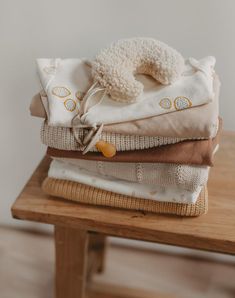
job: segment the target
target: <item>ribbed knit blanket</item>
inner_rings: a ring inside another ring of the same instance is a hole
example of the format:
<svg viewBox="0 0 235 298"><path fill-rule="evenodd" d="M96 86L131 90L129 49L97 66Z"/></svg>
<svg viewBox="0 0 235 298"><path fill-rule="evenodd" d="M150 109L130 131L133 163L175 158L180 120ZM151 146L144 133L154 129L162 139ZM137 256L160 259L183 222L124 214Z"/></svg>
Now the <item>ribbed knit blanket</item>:
<svg viewBox="0 0 235 298"><path fill-rule="evenodd" d="M186 140L186 138L168 137L153 137L147 136L129 135L125 135L107 132L102 132L100 139L115 145L117 151L136 150L151 148L164 145L177 143ZM42 124L41 131L41 137L42 143L50 147L63 150L76 150L83 151L84 149L77 141L73 133L71 128L65 127L49 126L46 121ZM82 139L87 132L87 130L75 129L75 133ZM89 151L96 151L98 150L94 147Z"/></svg>

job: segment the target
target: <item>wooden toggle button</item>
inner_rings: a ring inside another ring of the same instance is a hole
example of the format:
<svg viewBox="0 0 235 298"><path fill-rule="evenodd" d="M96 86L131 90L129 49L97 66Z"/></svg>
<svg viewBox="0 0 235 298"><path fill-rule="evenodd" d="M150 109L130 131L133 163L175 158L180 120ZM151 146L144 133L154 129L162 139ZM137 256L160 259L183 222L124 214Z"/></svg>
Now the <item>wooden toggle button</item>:
<svg viewBox="0 0 235 298"><path fill-rule="evenodd" d="M98 151L102 152L102 153L105 157L110 158L116 155L116 148L113 144L109 143L106 142L101 140L96 143L96 147Z"/></svg>

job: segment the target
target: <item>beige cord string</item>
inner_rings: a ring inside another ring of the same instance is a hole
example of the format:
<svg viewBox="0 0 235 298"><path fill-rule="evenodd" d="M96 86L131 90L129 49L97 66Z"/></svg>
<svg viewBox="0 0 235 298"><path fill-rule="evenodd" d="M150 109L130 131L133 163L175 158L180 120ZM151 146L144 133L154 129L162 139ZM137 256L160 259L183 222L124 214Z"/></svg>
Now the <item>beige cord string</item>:
<svg viewBox="0 0 235 298"><path fill-rule="evenodd" d="M97 87L98 82L95 82L89 89L84 96L79 110L72 120L72 131L74 136L76 140L81 146L85 147L83 154L87 153L96 143L98 141L103 128L103 124L99 126L98 130L97 128L97 124L95 123L91 125L92 124L86 124L85 121L87 115L91 109L100 104L103 100L106 94L106 92L105 88L101 87ZM101 97L98 102L89 108L89 103L94 95L99 92L100 92L103 91L103 93ZM83 141L76 133L76 129L83 129L85 128L90 129L83 139Z"/></svg>

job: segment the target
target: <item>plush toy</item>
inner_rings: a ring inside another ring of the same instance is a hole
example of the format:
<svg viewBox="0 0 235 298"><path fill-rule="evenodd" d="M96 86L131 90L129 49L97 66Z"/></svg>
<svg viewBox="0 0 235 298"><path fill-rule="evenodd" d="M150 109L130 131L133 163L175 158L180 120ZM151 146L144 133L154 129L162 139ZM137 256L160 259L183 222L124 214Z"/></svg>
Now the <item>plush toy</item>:
<svg viewBox="0 0 235 298"><path fill-rule="evenodd" d="M135 74L144 74L149 75L162 84L166 85L174 82L181 76L184 65L184 59L177 51L160 41L150 38L134 38L121 40L114 43L109 47L100 52L92 63L92 74L95 82L98 82L114 100L129 103L136 101L143 91L143 84L135 79Z"/></svg>

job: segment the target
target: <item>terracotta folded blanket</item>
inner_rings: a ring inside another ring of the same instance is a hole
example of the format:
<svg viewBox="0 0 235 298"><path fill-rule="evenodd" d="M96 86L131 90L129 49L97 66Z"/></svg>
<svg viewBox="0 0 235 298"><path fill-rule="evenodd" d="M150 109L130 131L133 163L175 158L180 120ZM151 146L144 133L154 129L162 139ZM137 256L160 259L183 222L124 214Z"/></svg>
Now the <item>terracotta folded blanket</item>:
<svg viewBox="0 0 235 298"><path fill-rule="evenodd" d="M94 205L111 207L125 209L134 210L157 213L178 215L179 216L198 216L207 213L208 205L208 198L207 189L208 188L204 187L200 194L196 203L192 204L177 203L161 202L145 199L136 198L114 193L112 192L106 191L72 181L56 179L47 177L44 181L42 187L43 191L47 194L82 203Z"/></svg>
<svg viewBox="0 0 235 298"><path fill-rule="evenodd" d="M158 163L176 163L181 164L200 165L204 165L213 166L213 153L215 149L219 142L219 139L222 127L222 120L223 119L219 118L219 128L216 137L212 139L206 140L183 141L175 144L156 147L149 149L130 151L119 151L114 157L110 158L104 157L101 153L97 152L89 152L83 156L82 152L76 151L61 150L49 147L47 149L47 153L49 156L63 158L80 159L97 161L118 162L125 162Z"/></svg>

